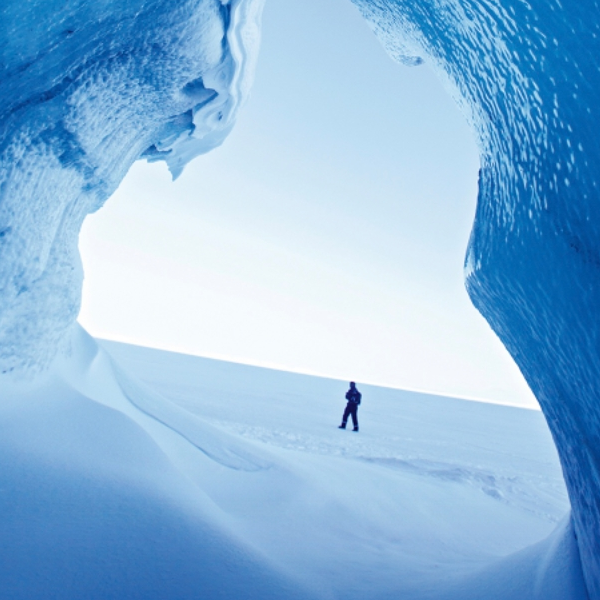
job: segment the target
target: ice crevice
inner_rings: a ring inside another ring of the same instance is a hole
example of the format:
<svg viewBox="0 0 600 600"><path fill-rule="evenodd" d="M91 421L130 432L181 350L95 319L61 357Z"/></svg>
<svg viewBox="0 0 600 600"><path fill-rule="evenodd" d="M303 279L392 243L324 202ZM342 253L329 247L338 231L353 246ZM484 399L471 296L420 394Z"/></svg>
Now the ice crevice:
<svg viewBox="0 0 600 600"><path fill-rule="evenodd" d="M353 0L395 59L414 66L425 60L437 68L473 127L481 154L478 207L465 263L466 285L472 300L511 353L541 404L558 450L572 506L572 517L555 552L576 537L577 548L569 546L571 560L578 551L590 599L600 600L600 342L599 180L600 141L596 135L600 85L600 3L596 0L565 3L550 0ZM219 145L228 134L249 91L257 56L262 0L110 0L100 3L83 0L62 4L40 0L5 1L0 16L0 378L39 378L58 356L72 351L83 276L76 242L84 216L102 207L136 159L164 160L175 178L193 158ZM246 466L254 460L242 455L223 458Z"/></svg>

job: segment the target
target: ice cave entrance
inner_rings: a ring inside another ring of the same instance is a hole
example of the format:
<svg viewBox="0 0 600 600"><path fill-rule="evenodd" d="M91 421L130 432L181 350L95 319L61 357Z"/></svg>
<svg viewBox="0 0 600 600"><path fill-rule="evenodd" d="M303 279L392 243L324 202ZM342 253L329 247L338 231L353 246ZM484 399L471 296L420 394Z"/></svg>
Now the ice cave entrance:
<svg viewBox="0 0 600 600"><path fill-rule="evenodd" d="M496 343L481 320L461 321L470 309L462 290L460 266L473 211L477 161L470 138L445 138L452 125L467 132L458 114L436 122L431 114L413 139L406 134L443 94L419 91L416 80L429 77L421 68L397 81L399 67L367 60L371 50L346 43L362 25L343 6L290 3L269 7L265 19L265 50L253 99L231 140L164 193L165 172L137 165L109 206L86 224L82 242L88 277L81 319L93 334L200 354L358 380L501 400L518 395L507 374L479 379ZM86 12L73 4L38 6L34 17L13 1L1 15L8 33L2 48L1 215L0 372L8 400L2 407L15 426L2 441L9 456L21 456L32 425L48 434L49 445L26 444L30 466L38 470L46 451L62 449L61 417L47 419L24 400L53 396L69 415L84 405L90 410L138 424L157 434L139 438L141 447L159 440L211 458L176 409L127 383L90 338L73 324L79 309L82 274L76 239L85 215L100 208L138 157L163 158L176 174L189 159L216 146L229 133L248 87L257 46L259 2L181 3L175 12L165 3L116 3ZM456 83L475 127L480 147L479 198L465 267L469 296L508 349L535 392L557 446L573 512L552 553L582 566L590 598L600 598L598 437L600 364L597 345L600 290L598 270L597 138L593 136L599 81L596 3L452 1L438 6L401 0L355 0L392 51L405 34ZM120 413L98 399L101 368L115 387ZM2 463L17 492L26 479L11 458ZM304 24L325 23L327 32L292 40ZM450 186L459 157L471 173L457 189ZM40 494L26 492L30 510L51 506ZM488 345L461 352L478 329ZM165 431L176 423L188 432L187 443ZM347 13L347 30L331 36ZM516 381L523 382L497 345ZM68 467L74 456L57 456ZM90 439L98 429L90 418Z"/></svg>
<svg viewBox="0 0 600 600"><path fill-rule="evenodd" d="M537 404L511 359L470 302L464 289L462 265L476 204L478 156L472 134L452 99L428 66L407 68L392 61L354 6L344 0L329 3L326 8L315 0L307 2L271 2L265 8L261 54L252 96L225 145L191 164L174 184L162 164L137 163L103 210L87 218L80 240L85 276L81 322L93 335L196 354L409 388L530 406ZM311 31L311 46L302 43L306 31Z"/></svg>

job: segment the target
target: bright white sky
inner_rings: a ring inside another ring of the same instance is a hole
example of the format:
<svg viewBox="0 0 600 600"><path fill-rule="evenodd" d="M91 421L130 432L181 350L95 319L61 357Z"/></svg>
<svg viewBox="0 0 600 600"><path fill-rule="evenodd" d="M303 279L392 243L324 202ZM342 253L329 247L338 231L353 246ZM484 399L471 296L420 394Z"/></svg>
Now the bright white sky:
<svg viewBox="0 0 600 600"><path fill-rule="evenodd" d="M80 243L86 276L80 322L95 336L205 356L377 384L536 407L536 403L511 358L469 301L463 285L462 264L475 209L478 157L472 134L452 100L428 67L407 68L392 62L349 0L269 0L264 11L262 48L252 96L239 118L236 128L222 147L190 164L177 182L172 182L164 164L137 163L104 208L85 222Z"/></svg>

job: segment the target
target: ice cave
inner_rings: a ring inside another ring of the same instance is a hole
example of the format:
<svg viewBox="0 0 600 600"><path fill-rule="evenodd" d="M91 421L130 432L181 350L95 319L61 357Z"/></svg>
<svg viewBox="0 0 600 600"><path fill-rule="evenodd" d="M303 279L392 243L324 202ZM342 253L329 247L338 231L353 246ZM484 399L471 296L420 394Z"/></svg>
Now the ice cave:
<svg viewBox="0 0 600 600"><path fill-rule="evenodd" d="M256 449L216 440L215 433L128 379L76 324L83 276L77 248L79 230L86 215L101 208L136 160L164 160L175 178L190 160L223 142L249 90L258 53L262 0L78 0L71 2L5 0L0 11L1 52L0 101L0 348L3 486L13 491L1 501L5 518L0 585L6 598L192 598L201 590L206 598L310 598L313 594L254 554L241 551L229 524L204 494L192 489L191 453L198 451L232 474L268 473L272 463ZM593 132L600 104L600 7L597 0L353 0L392 56L408 66L428 60L445 80L477 135L481 163L477 212L465 261L466 286L472 300L510 352L539 401L558 451L572 509L571 520L553 540L553 564L561 564L559 555L577 549L589 599L600 600L600 327L594 315L600 305L598 183L598 136ZM155 528L168 532L164 548L142 547L143 532ZM109 577L93 570L95 550L110 547L115 561L95 566L112 570ZM66 504L77 517L65 531L54 508ZM186 549L185 561L167 552L174 539ZM77 414L78 431L71 431L60 417ZM84 529L86 542L75 550L70 536ZM95 516L94 508L113 517L111 530ZM161 564L170 575L161 579L148 564ZM168 592L177 580L177 596ZM66 446L49 443L60 438Z"/></svg>

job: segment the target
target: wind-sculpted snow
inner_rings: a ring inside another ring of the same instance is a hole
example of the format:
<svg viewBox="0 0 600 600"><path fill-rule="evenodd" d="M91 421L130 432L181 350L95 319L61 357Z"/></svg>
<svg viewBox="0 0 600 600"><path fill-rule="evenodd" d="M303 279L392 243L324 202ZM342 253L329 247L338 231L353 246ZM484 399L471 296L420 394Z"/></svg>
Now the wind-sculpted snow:
<svg viewBox="0 0 600 600"><path fill-rule="evenodd" d="M563 2L557 0L354 0L395 57L411 64L423 57L444 73L478 135L481 153L478 209L466 259L466 282L471 298L510 351L539 400L557 444L573 508L573 519L590 596L600 599L600 361L600 264L599 141L596 133L600 106L600 5L594 0Z"/></svg>
<svg viewBox="0 0 600 600"><path fill-rule="evenodd" d="M60 2L6 0L0 13L0 304L0 370L38 370L50 362L76 318L80 303L82 274L77 247L79 228L86 215L98 209L116 188L135 159L165 160L175 177L190 159L219 145L231 129L238 109L248 92L256 56L262 0L187 0L182 3L156 0L125 0Z"/></svg>

